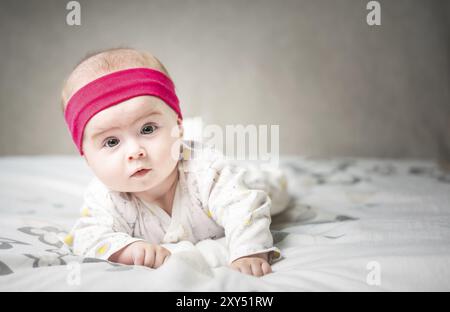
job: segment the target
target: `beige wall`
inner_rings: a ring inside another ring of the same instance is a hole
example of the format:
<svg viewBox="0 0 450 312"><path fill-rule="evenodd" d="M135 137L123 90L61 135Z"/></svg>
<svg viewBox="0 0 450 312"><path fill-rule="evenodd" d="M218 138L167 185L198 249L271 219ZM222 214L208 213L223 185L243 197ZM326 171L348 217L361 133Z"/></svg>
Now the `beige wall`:
<svg viewBox="0 0 450 312"><path fill-rule="evenodd" d="M230 124L280 124L281 153L306 155L435 158L450 158L449 43L449 2L444 0L410 0L380 1L382 11L381 26L369 27L365 21L367 12L365 0L277 0L202 0L182 1L178 0L128 1L108 0L80 1L82 9L81 26L68 26L65 22L67 1L1 0L0 5L0 155L76 153L63 121L59 105L59 93L62 81L72 67L86 52L121 45L127 45L150 51L163 61L174 79L185 116L202 116L207 123Z"/></svg>

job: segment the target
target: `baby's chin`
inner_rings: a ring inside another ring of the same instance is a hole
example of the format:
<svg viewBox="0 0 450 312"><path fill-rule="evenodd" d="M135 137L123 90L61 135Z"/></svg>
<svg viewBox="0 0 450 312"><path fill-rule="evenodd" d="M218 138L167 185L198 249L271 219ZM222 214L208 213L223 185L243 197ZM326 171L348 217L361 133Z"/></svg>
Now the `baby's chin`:
<svg viewBox="0 0 450 312"><path fill-rule="evenodd" d="M145 192L150 190L155 186L149 185L128 185L130 186L121 187L116 189L115 191L119 192L134 193L138 193Z"/></svg>
<svg viewBox="0 0 450 312"><path fill-rule="evenodd" d="M144 192L149 190L156 186L154 181L149 181L148 179L145 181L129 181L128 183L124 183L120 185L116 185L106 184L109 189L116 192L131 193Z"/></svg>

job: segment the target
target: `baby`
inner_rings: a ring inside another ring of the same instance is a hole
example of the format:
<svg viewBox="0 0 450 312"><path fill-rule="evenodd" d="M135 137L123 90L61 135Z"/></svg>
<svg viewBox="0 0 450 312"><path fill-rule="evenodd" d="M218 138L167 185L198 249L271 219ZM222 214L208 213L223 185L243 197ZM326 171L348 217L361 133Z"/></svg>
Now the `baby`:
<svg viewBox="0 0 450 312"><path fill-rule="evenodd" d="M95 176L85 192L81 216L65 240L75 254L87 257L94 257L124 264L146 266L152 268L159 268L171 254L167 246L182 241L196 242L225 236L229 257L228 262L231 268L250 275L261 276L270 273L272 260L280 257L280 251L274 246L270 230L271 215L284 209L286 205L286 185L284 176L252 171L229 163L215 150L195 142L183 140L183 119L174 85L167 71L160 61L150 54L132 49L112 49L91 55L77 65L64 84L62 94L62 102L65 119L75 144Z"/></svg>

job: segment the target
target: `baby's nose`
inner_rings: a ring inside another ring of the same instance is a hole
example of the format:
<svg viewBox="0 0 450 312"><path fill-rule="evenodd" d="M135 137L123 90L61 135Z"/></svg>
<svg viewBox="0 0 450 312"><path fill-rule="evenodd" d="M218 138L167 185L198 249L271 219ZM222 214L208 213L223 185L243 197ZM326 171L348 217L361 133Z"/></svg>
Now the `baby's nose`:
<svg viewBox="0 0 450 312"><path fill-rule="evenodd" d="M133 156L135 155L131 155L127 158L130 160L134 159L132 158L137 158L144 157L144 152L140 151L142 152L139 152L137 155Z"/></svg>

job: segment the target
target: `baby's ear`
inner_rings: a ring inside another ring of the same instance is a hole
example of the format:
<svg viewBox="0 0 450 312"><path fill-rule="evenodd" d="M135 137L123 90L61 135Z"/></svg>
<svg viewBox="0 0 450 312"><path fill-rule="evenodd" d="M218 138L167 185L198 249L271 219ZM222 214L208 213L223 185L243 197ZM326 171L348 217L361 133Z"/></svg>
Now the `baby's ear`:
<svg viewBox="0 0 450 312"><path fill-rule="evenodd" d="M86 162L89 167L90 167L90 165L86 156L85 155L84 153L82 156L83 158Z"/></svg>
<svg viewBox="0 0 450 312"><path fill-rule="evenodd" d="M179 128L180 133L180 137L182 138L184 134L183 122L182 119L181 120L178 116L177 120L177 124Z"/></svg>

